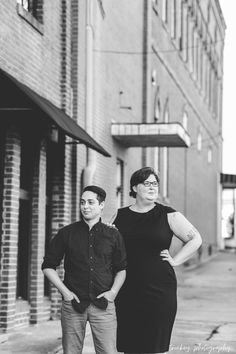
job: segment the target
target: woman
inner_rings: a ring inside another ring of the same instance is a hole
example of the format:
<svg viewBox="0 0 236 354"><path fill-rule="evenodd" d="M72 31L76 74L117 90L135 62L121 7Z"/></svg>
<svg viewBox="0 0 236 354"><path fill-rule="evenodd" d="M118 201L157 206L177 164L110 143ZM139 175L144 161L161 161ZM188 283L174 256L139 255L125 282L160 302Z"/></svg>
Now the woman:
<svg viewBox="0 0 236 354"><path fill-rule="evenodd" d="M158 196L159 177L152 168L146 167L137 171L131 176L130 185L130 195L135 198L135 204L119 209L114 223L124 237L127 253L128 264L126 281L116 300L118 325L117 342L117 350L126 354L133 353L163 353L168 351L172 329L176 313L177 304L176 297L176 279L173 267L177 266L188 260L200 246L202 242L200 234L182 214L169 207L155 202ZM185 244L175 256L170 255L168 250L170 246L173 234Z"/></svg>

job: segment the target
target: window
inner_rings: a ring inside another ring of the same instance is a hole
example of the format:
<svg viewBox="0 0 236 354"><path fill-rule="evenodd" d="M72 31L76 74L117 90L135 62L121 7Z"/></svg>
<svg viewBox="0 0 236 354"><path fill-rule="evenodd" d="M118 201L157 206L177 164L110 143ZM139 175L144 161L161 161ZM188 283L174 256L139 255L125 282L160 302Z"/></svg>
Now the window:
<svg viewBox="0 0 236 354"><path fill-rule="evenodd" d="M158 122L160 118L160 100L158 99L155 105L154 119L156 123L157 122Z"/></svg>
<svg viewBox="0 0 236 354"><path fill-rule="evenodd" d="M206 78L205 80L206 76L207 62L207 57L205 47L203 47L202 52L202 57L203 55L202 60L202 90L205 97L206 94Z"/></svg>
<svg viewBox="0 0 236 354"><path fill-rule="evenodd" d="M217 118L221 116L222 106L222 101L221 97L222 93L222 88L219 81L218 83L217 81L217 93L218 97L217 101L216 105L217 103Z"/></svg>
<svg viewBox="0 0 236 354"><path fill-rule="evenodd" d="M214 36L214 41L216 43L214 43L216 47L218 43L218 34L217 27L215 27Z"/></svg>
<svg viewBox="0 0 236 354"><path fill-rule="evenodd" d="M217 118L218 116L218 96L219 98L218 91L218 84L217 73L215 70L213 73L213 109L214 117Z"/></svg>
<svg viewBox="0 0 236 354"><path fill-rule="evenodd" d="M213 73L212 66L210 62L209 69L209 73L208 84L209 84L208 88L209 90L208 95L209 99L208 104L209 102L209 107L211 110L212 106L212 87Z"/></svg>
<svg viewBox="0 0 236 354"><path fill-rule="evenodd" d="M159 92L159 88L157 88L156 95L155 94L154 110L154 121L157 122L160 120L160 103Z"/></svg>
<svg viewBox="0 0 236 354"><path fill-rule="evenodd" d="M176 34L177 30L176 25L177 27L177 11L176 0L172 0L171 5L172 5L171 10L171 36L172 38L176 38Z"/></svg>
<svg viewBox="0 0 236 354"><path fill-rule="evenodd" d="M168 21L168 0L162 0L162 18L163 22L167 23Z"/></svg>
<svg viewBox="0 0 236 354"><path fill-rule="evenodd" d="M183 123L182 123L185 130L187 130L188 120L188 116L186 112L184 112L183 117Z"/></svg>
<svg viewBox="0 0 236 354"><path fill-rule="evenodd" d="M29 13L36 19L41 23L43 23L43 0L17 0L17 2L25 11Z"/></svg>
<svg viewBox="0 0 236 354"><path fill-rule="evenodd" d="M211 10L210 3L208 4L207 15L207 21L209 27L211 20Z"/></svg>
<svg viewBox="0 0 236 354"><path fill-rule="evenodd" d="M194 64L195 66L194 61L195 63L194 56L195 52L193 51L195 51L194 44L194 27L193 27L190 34L189 33L190 38L189 43L189 64L190 72L193 73L194 73Z"/></svg>
<svg viewBox="0 0 236 354"><path fill-rule="evenodd" d="M209 57L207 53L206 58L206 64L205 79L205 93L206 101L209 102L209 87L210 85L209 80L209 76L210 68Z"/></svg>
<svg viewBox="0 0 236 354"><path fill-rule="evenodd" d="M197 142L197 150L200 152L202 149L202 137L201 132L198 133Z"/></svg>
<svg viewBox="0 0 236 354"><path fill-rule="evenodd" d="M158 123L160 121L161 107L159 93L159 86L156 91L156 93L154 105L154 122ZM155 171L159 171L160 170L159 166L160 162L160 158L159 153L160 155L160 150L158 147L154 147L153 150L153 167Z"/></svg>
<svg viewBox="0 0 236 354"><path fill-rule="evenodd" d="M198 54L198 41L197 34L196 30L194 30L193 37L193 71L194 79L197 80L198 76L198 64L199 66L198 59L199 59Z"/></svg>
<svg viewBox="0 0 236 354"><path fill-rule="evenodd" d="M183 2L181 4L181 36L182 48L183 57L184 61L187 61L188 59L188 22L189 22L187 9L187 5Z"/></svg>
<svg viewBox="0 0 236 354"><path fill-rule="evenodd" d="M201 43L199 49L199 85L202 90L203 84L203 52L202 43L200 42L198 43Z"/></svg>
<svg viewBox="0 0 236 354"><path fill-rule="evenodd" d="M199 80L199 48L200 50L199 45L199 39L197 33L196 34L196 55L195 53L196 57L196 79L198 83Z"/></svg>
<svg viewBox="0 0 236 354"><path fill-rule="evenodd" d="M29 0L18 0L18 3L27 11L29 11Z"/></svg>
<svg viewBox="0 0 236 354"><path fill-rule="evenodd" d="M212 162L212 149L210 146L208 149L208 163L211 164Z"/></svg>
<svg viewBox="0 0 236 354"><path fill-rule="evenodd" d="M117 165L116 163L117 168L116 170L117 176L116 181L117 179L116 187L117 203L117 207L119 208L123 206L124 198L124 163L121 159L117 159Z"/></svg>
<svg viewBox="0 0 236 354"><path fill-rule="evenodd" d="M163 198L168 198L169 190L168 192L168 187L169 181L168 183L169 175L169 161L168 156L169 154L168 149L169 148L165 147L163 149ZM168 102L167 102L164 114L164 123L168 123L169 121L169 117Z"/></svg>
<svg viewBox="0 0 236 354"><path fill-rule="evenodd" d="M153 162L153 167L156 172L159 172L160 170L160 149L158 147L154 147L153 156L154 161Z"/></svg>

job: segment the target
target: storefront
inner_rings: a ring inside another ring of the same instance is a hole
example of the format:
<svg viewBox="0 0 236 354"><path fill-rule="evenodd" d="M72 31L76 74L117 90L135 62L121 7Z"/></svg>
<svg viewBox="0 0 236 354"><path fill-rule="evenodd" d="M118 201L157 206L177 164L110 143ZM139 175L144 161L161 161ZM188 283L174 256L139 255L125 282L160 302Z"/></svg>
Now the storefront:
<svg viewBox="0 0 236 354"><path fill-rule="evenodd" d="M1 249L0 278L1 286L0 309L0 331L7 331L17 327L49 319L58 300L58 294L50 292L48 283L41 272L41 263L50 238L58 228L63 226L71 221L72 208L71 203L71 150L73 144L79 142L97 151L105 156L111 156L101 146L68 116L53 104L0 69L0 81L3 88L0 103L1 121L0 154L1 173L0 177L1 241Z"/></svg>

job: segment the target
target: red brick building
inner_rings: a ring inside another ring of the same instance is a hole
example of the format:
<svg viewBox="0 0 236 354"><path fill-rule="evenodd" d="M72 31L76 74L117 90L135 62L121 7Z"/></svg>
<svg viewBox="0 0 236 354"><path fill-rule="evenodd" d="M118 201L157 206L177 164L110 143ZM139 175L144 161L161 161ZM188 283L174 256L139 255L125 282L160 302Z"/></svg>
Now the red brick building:
<svg viewBox="0 0 236 354"><path fill-rule="evenodd" d="M218 220L220 213L221 131L221 98L222 94L224 21L218 1L150 0L79 0L53 2L49 0L11 1L0 3L0 85L1 89L0 110L0 209L1 253L0 272L0 332L10 331L16 327L44 321L56 315L60 298L44 279L41 270L41 261L50 238L61 226L79 219L79 197L82 185L91 183L98 184L106 188L108 195L104 219L109 219L118 206L130 203L128 195L130 174L136 169L146 165L151 165L161 172L160 200L183 212L199 229L204 239L203 257L219 246L220 230Z"/></svg>

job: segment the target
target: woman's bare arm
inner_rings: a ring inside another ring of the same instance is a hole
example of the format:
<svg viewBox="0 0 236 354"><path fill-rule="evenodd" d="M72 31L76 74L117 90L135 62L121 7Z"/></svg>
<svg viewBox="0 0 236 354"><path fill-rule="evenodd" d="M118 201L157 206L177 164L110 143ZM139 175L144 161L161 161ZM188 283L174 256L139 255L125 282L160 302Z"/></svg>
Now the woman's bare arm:
<svg viewBox="0 0 236 354"><path fill-rule="evenodd" d="M181 240L185 244L172 258L169 254L168 250L163 250L161 253L162 258L167 261L173 266L177 266L183 263L189 259L197 250L202 244L202 239L198 231L184 216L184 215L179 212L176 212L167 214L169 225L175 236Z"/></svg>

